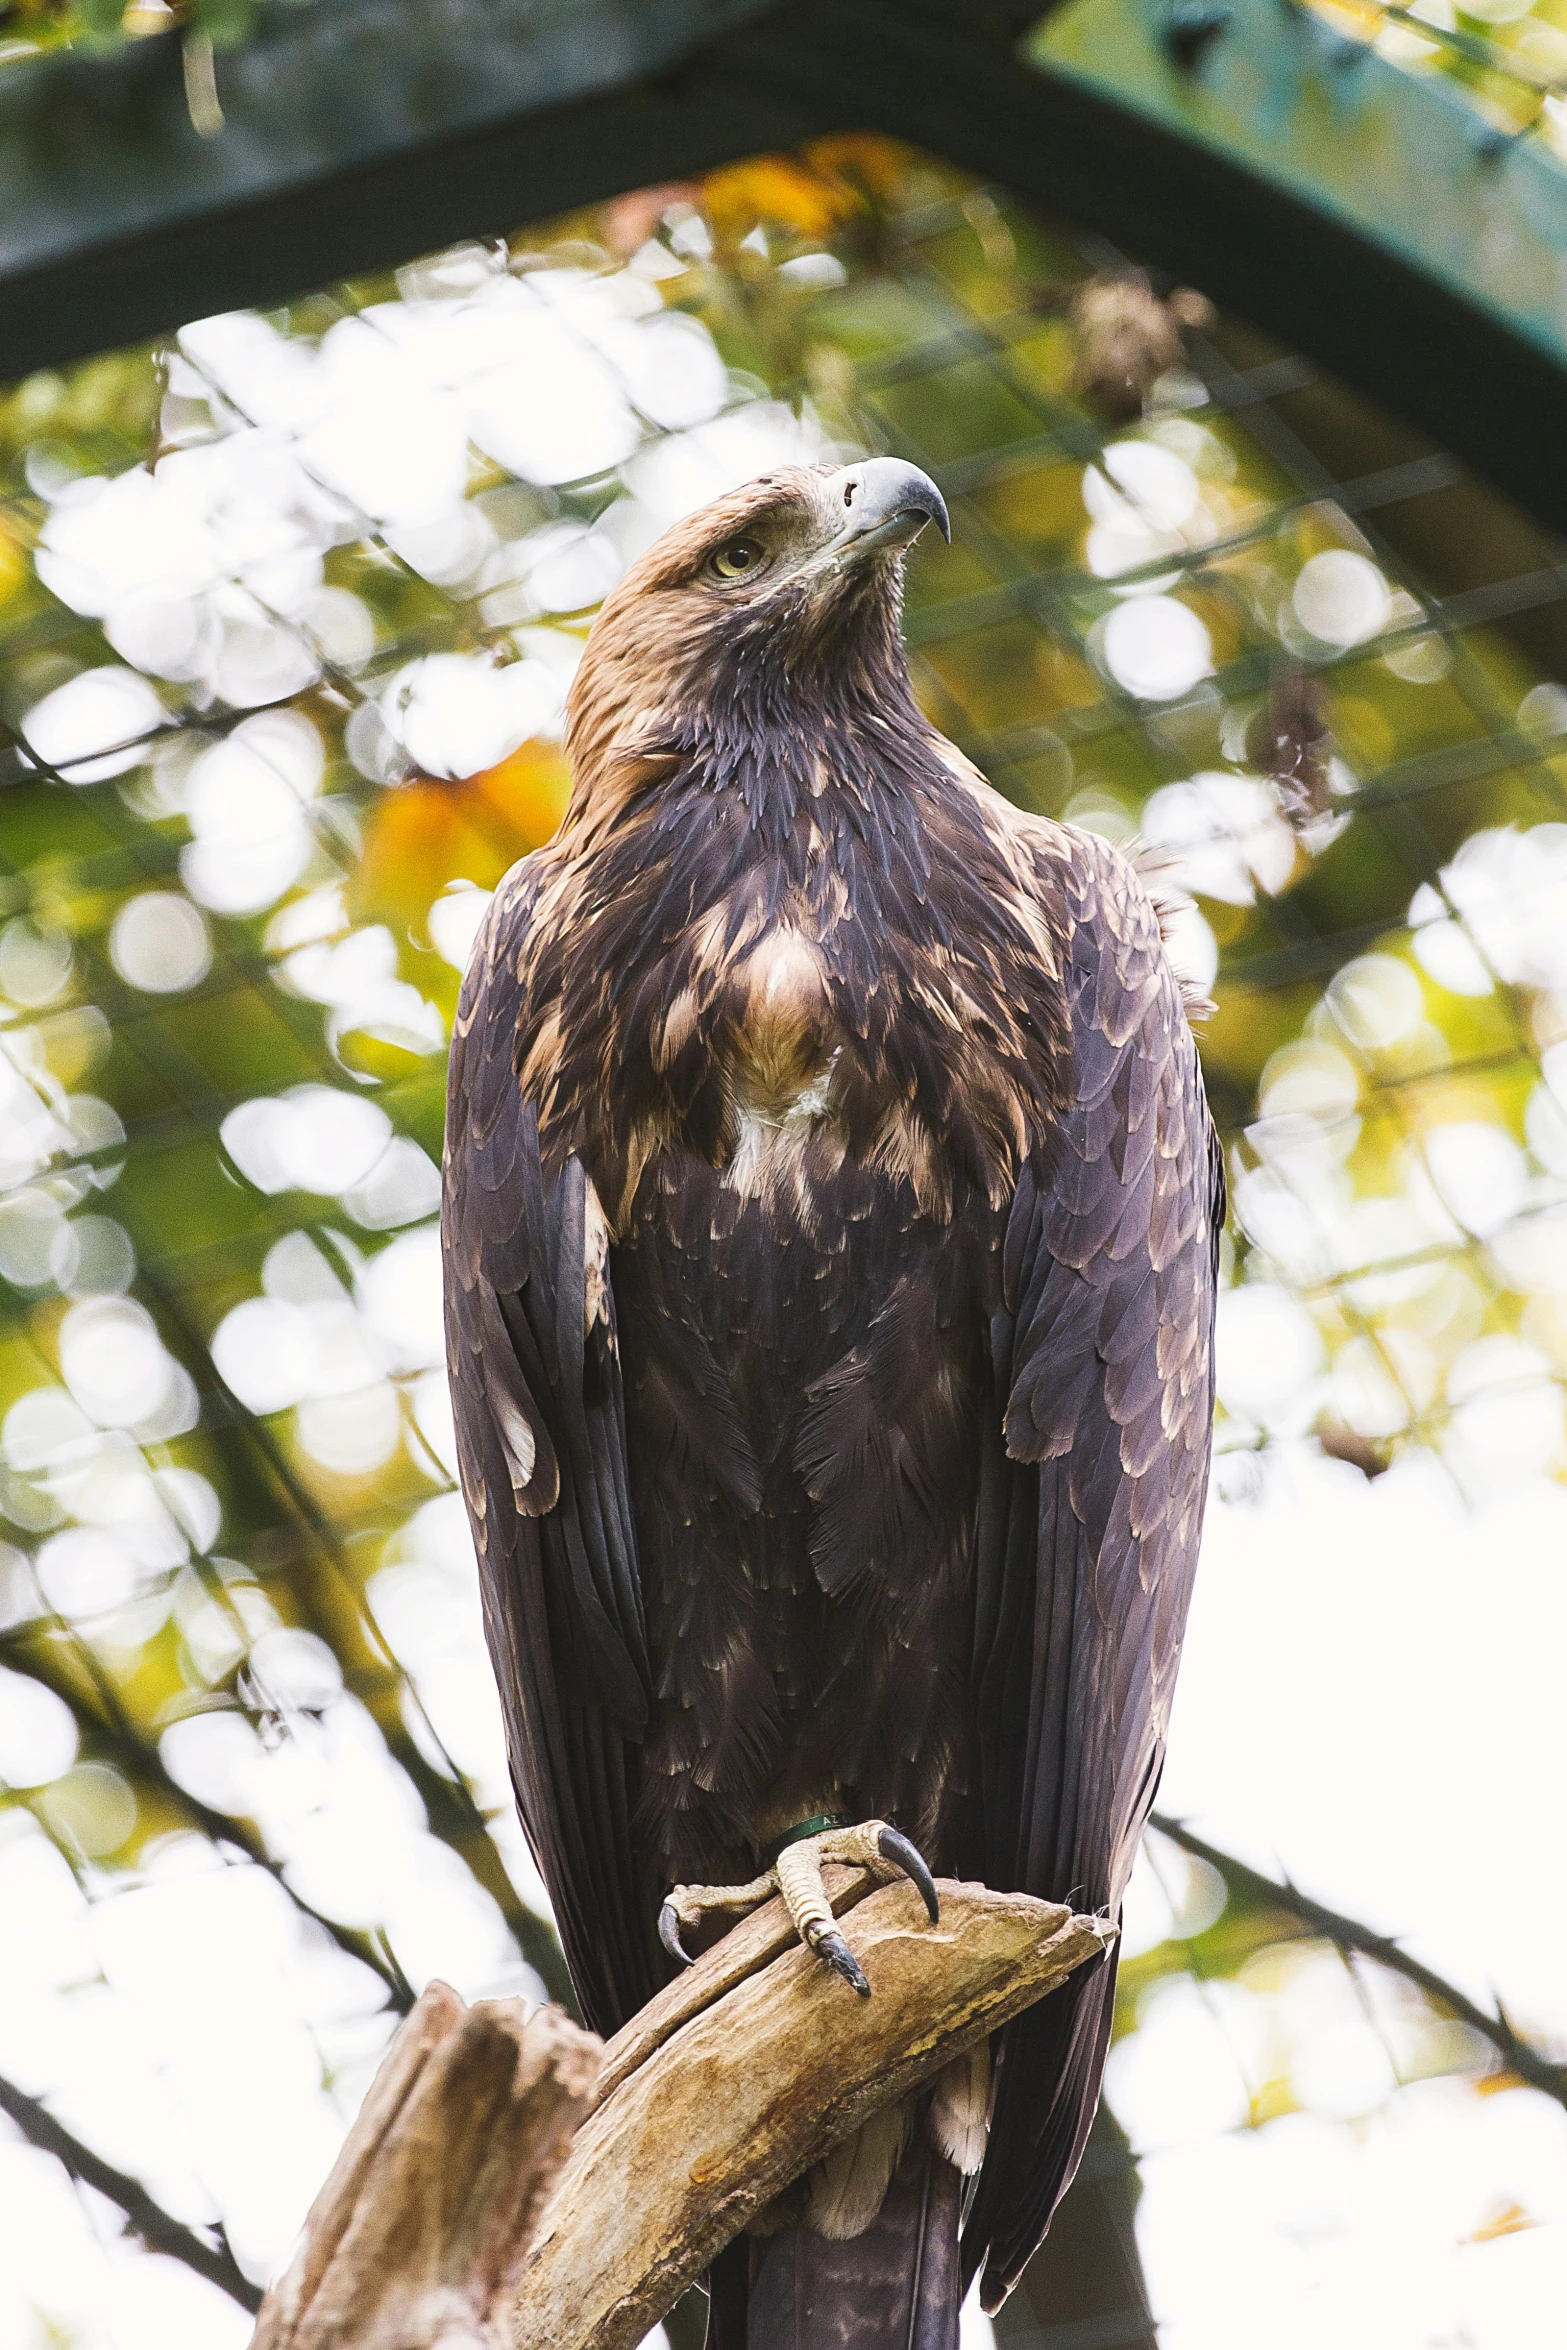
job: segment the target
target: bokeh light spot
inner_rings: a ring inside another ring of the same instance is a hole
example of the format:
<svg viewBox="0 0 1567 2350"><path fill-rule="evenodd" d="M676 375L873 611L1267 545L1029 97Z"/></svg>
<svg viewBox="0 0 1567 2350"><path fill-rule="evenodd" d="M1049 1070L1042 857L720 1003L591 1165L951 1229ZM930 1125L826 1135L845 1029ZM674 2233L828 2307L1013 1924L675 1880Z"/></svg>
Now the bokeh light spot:
<svg viewBox="0 0 1567 2350"><path fill-rule="evenodd" d="M1175 598L1162 595L1141 595L1128 599L1109 614L1103 625L1102 648L1105 665L1118 685L1141 701L1170 701L1186 693L1213 671L1213 653L1209 633L1198 615Z"/></svg>
<svg viewBox="0 0 1567 2350"><path fill-rule="evenodd" d="M115 968L127 984L147 993L170 994L187 991L207 975L212 959L211 937L203 916L187 897L173 892L148 891L126 902L117 913L109 934L109 954Z"/></svg>

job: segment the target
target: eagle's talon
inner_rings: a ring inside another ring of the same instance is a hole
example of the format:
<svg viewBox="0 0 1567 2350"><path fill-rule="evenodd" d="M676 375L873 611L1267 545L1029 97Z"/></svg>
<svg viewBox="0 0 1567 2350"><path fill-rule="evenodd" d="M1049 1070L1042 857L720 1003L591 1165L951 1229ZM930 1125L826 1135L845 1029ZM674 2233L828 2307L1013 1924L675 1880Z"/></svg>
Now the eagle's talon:
<svg viewBox="0 0 1567 2350"><path fill-rule="evenodd" d="M666 1901L661 1908L658 1921L658 1937L666 1951L683 1966L690 1966L695 1962L683 1947L680 1937L680 1916L673 1901Z"/></svg>
<svg viewBox="0 0 1567 2350"><path fill-rule="evenodd" d="M777 1877L772 1871L744 1885L716 1886L675 1884L660 1909L657 1930L662 1947L682 1966L688 1967L696 1962L683 1944L682 1933L699 1927L709 1914L726 1915L735 1920L746 1915L770 1898L778 1889Z"/></svg>
<svg viewBox="0 0 1567 2350"><path fill-rule="evenodd" d="M871 1985L841 1934L835 1931L820 1934L811 1944L814 1952L845 1980L860 1997L867 1998L871 1995Z"/></svg>
<svg viewBox="0 0 1567 2350"><path fill-rule="evenodd" d="M935 1881L927 1864L916 1846L896 1828L884 1825L880 1828L877 1844L880 1856L915 1884L922 1897L931 1923L939 1923L940 1907Z"/></svg>
<svg viewBox="0 0 1567 2350"><path fill-rule="evenodd" d="M822 1876L823 1864L834 1863L870 1870L895 1870L916 1885L932 1923L939 1919L939 1901L932 1873L916 1845L882 1819L833 1827L785 1841L773 1867L744 1886L675 1885L660 1910L657 1934L664 1949L683 1968L694 1963L681 1937L711 1913L744 1916L776 1893L782 1895L799 1938L862 1997L870 1996L871 1985L835 1923Z"/></svg>

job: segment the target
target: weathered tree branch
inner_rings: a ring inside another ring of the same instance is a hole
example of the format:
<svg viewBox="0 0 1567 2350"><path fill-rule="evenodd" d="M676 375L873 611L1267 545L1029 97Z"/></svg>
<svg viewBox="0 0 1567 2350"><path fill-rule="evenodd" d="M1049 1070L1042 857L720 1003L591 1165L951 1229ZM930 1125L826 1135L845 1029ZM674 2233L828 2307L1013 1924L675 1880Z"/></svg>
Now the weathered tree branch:
<svg viewBox="0 0 1567 2350"><path fill-rule="evenodd" d="M792 2180L879 2108L896 2100L1107 1948L1112 1933L1100 1921L1018 1895L944 1881L940 1923L930 1925L916 1890L904 1882L872 1891L863 1872L842 1871L833 1907L855 1906L851 1943L873 1987L870 1999L857 1999L791 1938L781 1902L771 1903L738 1931L751 1937L752 1967L735 1979L749 1953L730 1934L706 1962L650 2005L606 2051L607 2094L577 2137L523 2270L514 2327L518 2350L632 2350L722 2247Z"/></svg>
<svg viewBox="0 0 1567 2350"><path fill-rule="evenodd" d="M311 2213L307 2241L318 2249L303 2299L299 2261L272 2295L274 2302L289 2294L288 2310L269 2310L255 2350L321 2350L331 2331L342 2350L382 2350L393 2342L399 2350L421 2350L462 2331L494 2350L506 2340L513 2280L526 2257L526 2233L517 2224L518 2200L506 2201L518 2178L490 2178L500 2198L500 2236L513 2227L510 2275L492 2259L496 2232L489 2221L478 2224L471 2204L476 2172L460 2170L460 2159L481 2165L484 2142L469 2131L445 2130L461 2116L446 2109L453 2083L467 2078L452 2048L444 2062L444 2085L424 2081L420 2100L412 2094L437 2049L467 2015L472 2047L488 2048L489 2088L503 2077L508 2102L514 2100L525 2069L517 2052L523 2031L516 2002L491 2002L469 2012L451 1990L433 1985L395 2040L333 2173ZM1156 1813L1151 1824L1174 1845L1214 1868L1239 1898L1281 1912L1308 1932L1364 1956L1409 1981L1442 2012L1482 2035L1516 2076L1567 2106L1567 2070L1521 2038L1504 2014L1492 2014L1386 1936L1294 1887L1245 1864L1172 1818ZM533 2110L533 2121L545 2113L552 2093L578 2103L578 2113L594 2115L635 2075L646 2069L685 2027L726 2004L727 1997L792 1949L792 1931L779 1903L767 1903L647 2006L608 2046L589 2088L562 2091L559 2079ZM180 2260L250 2311L261 2305L261 2295L236 2264L219 2230L216 2244L164 2211L142 2184L88 2149L38 2100L0 2079L0 2107L32 2143L60 2159L71 2174L125 2211L130 2231L150 2249ZM501 2281L482 2319L423 2332L424 2323L453 2295L465 2311L475 2309L475 2286L451 2283L451 2271L439 2261L440 2232L417 2243L425 2284L415 2292L409 2283L411 2245L398 2241L397 2195L410 2189L425 2199L424 2212L439 2206L438 2181L444 2181L451 2208L466 2212L463 2259L482 2253ZM343 2295L343 2261L364 2262L367 2246L383 2241L391 2247L370 2309L356 2288ZM633 2342L679 2298L679 2285L657 2289L664 2306L645 2318L629 2317L610 2334L560 2337L575 2350L589 2342L604 2350L612 2343ZM827 1881L836 1914L865 1899L870 1884L864 1872L828 1870ZM583 2052L597 2052L597 2044L548 2011L532 2022L570 2036L561 2041L561 2062L576 2048L576 2063L591 2073ZM658 2159L666 2164L671 2138L657 2098L645 2110ZM584 2170L579 2155L599 2141L585 2131L556 2195L567 2195ZM835 2025L852 2026L860 2017L860 2002L847 2000L824 2012ZM379 2236L354 2218L358 2197L384 2215ZM709 2254L679 2257L669 2275L697 2275ZM977 1887L942 1887L945 1928L957 1921L950 1894L977 1891ZM964 2044L955 2035L931 2056L926 2071L935 2069ZM529 2260L529 2292L547 2283L540 2239L538 2275ZM570 2129L563 2128L551 2156L555 2168L566 2159ZM901 2091L868 2090L866 2111ZM547 2184L546 2174L533 2174L533 2212ZM391 2139L413 2126L417 2144L397 2148ZM670 2055L673 2068L684 2068L691 2043ZM396 2315L410 2298L419 2302L411 2320ZM847 2100L855 2094L847 2069L839 2086ZM823 2133L819 2145L796 2170L826 2148L830 2137ZM322 2284L331 2278L331 2302L322 2299ZM487 2105L483 2129L493 2129L493 2114ZM554 2199L544 2225L554 2231ZM1028 1989L1018 2006L1044 1993ZM512 2129L506 2148L518 2146L517 2129ZM994 2030L997 2021L988 2016L981 2030ZM718 2182L702 2178L697 2188L713 2188ZM403 2179L404 2189L392 2186L392 2173ZM565 2251L551 2251L552 2269ZM428 2295L429 2277L437 2277L437 2289ZM807 1960L796 1960L796 1973L809 1966ZM327 2244L328 2261L320 2259L321 2244ZM513 2044L509 2060L502 2043ZM853 2119L835 2134L847 2134ZM733 2230L726 2220L720 2236ZM345 2316L343 2297L353 2306Z"/></svg>
<svg viewBox="0 0 1567 2350"><path fill-rule="evenodd" d="M1058 1906L945 1882L940 1923L932 1927L912 1886L875 1887L868 1871L833 1869L827 1882L835 1912L854 1907L853 1944L873 1986L870 2000L858 2000L797 1943L780 1900L755 1913L643 2010L606 2049L551 2008L525 2019L516 2000L465 2006L446 1986L432 1984L396 2037L333 2172L310 2212L299 2254L264 2303L252 2350L518 2350L631 2350L734 2234L796 2176L879 2107L905 2094L1108 1946L1109 1929Z"/></svg>
<svg viewBox="0 0 1567 2350"><path fill-rule="evenodd" d="M1490 2013L1431 1968L1406 1953L1395 1939L1376 1933L1360 1921L1320 1903L1285 1880L1277 1881L1211 1844L1170 1816L1154 1813L1150 1824L1173 1844L1214 1868L1231 1890L1251 1902L1285 1912L1315 1934L1344 1950L1364 1955L1417 1987L1432 2005L1485 2038L1520 2079L1567 2106L1567 2064L1552 2061L1519 2034L1501 2011Z"/></svg>
<svg viewBox="0 0 1567 2350"><path fill-rule="evenodd" d="M120 2171L77 2139L43 2104L0 2077L0 2108L36 2147L57 2157L72 2177L110 2199L124 2214L128 2228L149 2251L171 2255L217 2286L250 2312L261 2307L261 2292L239 2269L220 2229L214 2244L164 2210L140 2181Z"/></svg>
<svg viewBox="0 0 1567 2350"><path fill-rule="evenodd" d="M469 2009L447 1985L428 1986L394 2040L329 2178L313 2204L295 2261L265 2298L252 2350L502 2350L519 2267L543 2201L599 2077L601 2043L549 2006L528 2017L520 2000L480 2002Z"/></svg>

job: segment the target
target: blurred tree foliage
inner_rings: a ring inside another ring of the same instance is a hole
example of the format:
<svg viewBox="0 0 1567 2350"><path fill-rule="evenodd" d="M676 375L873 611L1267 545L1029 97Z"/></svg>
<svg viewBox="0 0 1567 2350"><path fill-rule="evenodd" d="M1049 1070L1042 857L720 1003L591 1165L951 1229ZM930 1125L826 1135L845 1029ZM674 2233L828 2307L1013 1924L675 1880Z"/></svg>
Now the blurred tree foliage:
<svg viewBox="0 0 1567 2350"><path fill-rule="evenodd" d="M1404 1442L1433 1447L1467 1487L1560 1466L1567 1319L1567 690L1567 576L1525 519L1300 361L941 166L870 139L843 139L642 194L514 237L15 385L0 400L0 1126L0 1827L45 1837L100 1903L183 1865L192 1845L279 1876L317 1939L353 1956L370 2025L321 2062L352 2093L396 2008L437 1966L472 1990L565 1985L504 1779L444 1418L433 1221L446 1033L481 893L558 822L568 784L557 745L561 688L606 581L665 518L770 462L878 446L928 465L951 503L955 539L914 559L907 617L929 711L1018 802L1129 841L1141 830L1196 897L1179 950L1218 1002L1202 1050L1235 1181L1220 1474L1239 1490L1272 1439L1310 1434L1369 1476ZM1125 1969L1122 2030L1172 1971L1273 1983L1323 1948L1309 1921L1233 1890L1169 1847L1170 1931ZM1401 2026L1406 2072L1494 2068L1497 2054L1411 1992ZM127 14L17 2L6 29L35 44L138 30ZM460 470L423 510L398 500L461 409ZM1255 2091L1260 2119L1291 2099L1287 2051ZM244 15L204 0L181 20L230 39ZM573 354L581 377L557 414L541 374ZM485 406L485 368L506 366L502 415Z"/></svg>
<svg viewBox="0 0 1567 2350"><path fill-rule="evenodd" d="M239 46L252 30L265 0L9 0L0 10L0 64L65 48L79 48L90 54L108 54L130 41L176 32L203 37L216 51ZM310 5L313 0L280 0L285 5Z"/></svg>

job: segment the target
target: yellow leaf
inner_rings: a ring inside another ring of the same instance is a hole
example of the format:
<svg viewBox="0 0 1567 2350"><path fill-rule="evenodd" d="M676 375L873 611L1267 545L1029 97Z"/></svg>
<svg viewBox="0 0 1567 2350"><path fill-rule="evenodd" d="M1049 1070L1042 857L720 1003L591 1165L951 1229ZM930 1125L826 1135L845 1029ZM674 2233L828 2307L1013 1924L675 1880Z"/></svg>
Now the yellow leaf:
<svg viewBox="0 0 1567 2350"><path fill-rule="evenodd" d="M762 223L812 239L826 238L862 208L863 198L848 184L830 180L791 156L764 156L708 174L702 185L703 205L721 241L736 241Z"/></svg>
<svg viewBox="0 0 1567 2350"><path fill-rule="evenodd" d="M20 546L1 520L0 523L0 604L6 602L25 581L27 574L27 558L24 549Z"/></svg>
<svg viewBox="0 0 1567 2350"><path fill-rule="evenodd" d="M1511 2234L1528 2231L1539 2226L1541 2222L1528 2213L1521 2205L1514 2201L1496 2204L1486 2220L1463 2241L1477 2244L1492 2241Z"/></svg>

